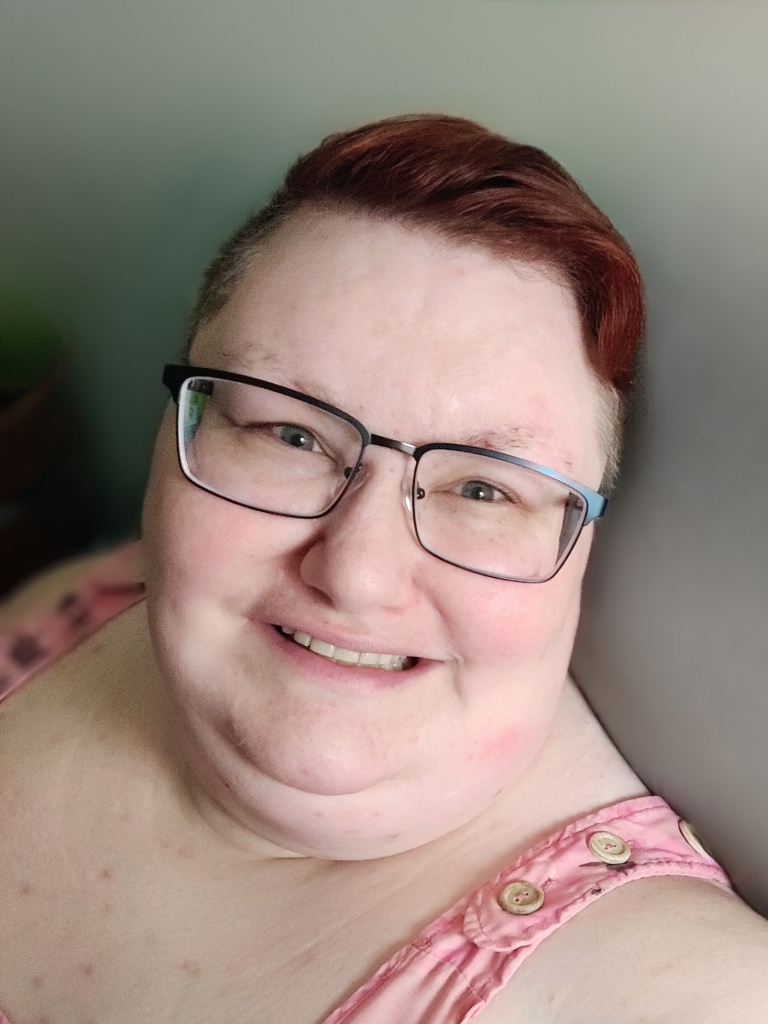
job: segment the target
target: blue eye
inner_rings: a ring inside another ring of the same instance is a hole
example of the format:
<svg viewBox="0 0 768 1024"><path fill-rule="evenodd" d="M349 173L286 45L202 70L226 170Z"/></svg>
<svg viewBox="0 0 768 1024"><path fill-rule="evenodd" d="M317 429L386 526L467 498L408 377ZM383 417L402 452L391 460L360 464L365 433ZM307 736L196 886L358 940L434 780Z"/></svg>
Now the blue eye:
<svg viewBox="0 0 768 1024"><path fill-rule="evenodd" d="M498 490L486 482L475 480L470 480L462 484L460 490L461 496L475 501L488 502L493 502L501 494Z"/></svg>
<svg viewBox="0 0 768 1024"><path fill-rule="evenodd" d="M279 426L276 431L278 438L287 445L296 449L306 451L313 451L317 446L317 442L315 436L307 429L294 424L285 424Z"/></svg>

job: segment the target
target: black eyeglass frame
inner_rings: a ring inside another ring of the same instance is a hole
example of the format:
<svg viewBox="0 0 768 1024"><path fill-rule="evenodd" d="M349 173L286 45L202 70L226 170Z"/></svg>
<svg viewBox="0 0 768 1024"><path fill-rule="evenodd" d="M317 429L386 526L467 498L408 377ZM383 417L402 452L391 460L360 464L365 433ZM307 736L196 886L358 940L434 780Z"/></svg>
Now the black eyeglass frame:
<svg viewBox="0 0 768 1024"><path fill-rule="evenodd" d="M552 469L509 454L489 449L446 442L436 442L417 446L371 432L353 416L324 401L272 382L232 372L188 365L166 364L163 371L162 380L177 407L176 443L180 468L189 482L203 490L233 504L268 514L289 518L314 520L325 517L339 504L360 470L366 448L370 446L380 446L401 452L414 458L415 463L411 487L411 512L415 533L420 546L432 556L446 563L472 573L509 582L542 583L551 580L562 567L573 549L583 529L590 523L604 515L609 501L605 496ZM344 486L328 508L317 514L305 515L280 512L251 505L226 496L190 477L185 469L182 454L181 425L178 413L181 388L188 379L202 377L251 385L298 400L327 412L353 426L360 435L362 444L358 458L348 475ZM419 533L416 512L418 463L424 455L433 450L456 451L496 459L539 473L566 486L584 500L582 519L567 546L560 555L552 572L545 577L533 579L514 577L468 567L437 554L425 545Z"/></svg>

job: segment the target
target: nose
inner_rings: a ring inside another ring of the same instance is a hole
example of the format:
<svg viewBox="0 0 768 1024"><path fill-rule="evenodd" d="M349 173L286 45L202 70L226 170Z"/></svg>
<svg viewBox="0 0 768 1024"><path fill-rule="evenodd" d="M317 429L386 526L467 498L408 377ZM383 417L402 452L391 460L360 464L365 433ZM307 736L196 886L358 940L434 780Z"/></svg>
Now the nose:
<svg viewBox="0 0 768 1024"><path fill-rule="evenodd" d="M358 615L369 610L404 610L414 599L416 570L422 551L416 539L406 505L410 490L412 460L397 452L367 452L366 459L350 489L336 508L327 516L317 521L319 529L301 558L300 574L303 581L321 595L330 606L344 612Z"/></svg>

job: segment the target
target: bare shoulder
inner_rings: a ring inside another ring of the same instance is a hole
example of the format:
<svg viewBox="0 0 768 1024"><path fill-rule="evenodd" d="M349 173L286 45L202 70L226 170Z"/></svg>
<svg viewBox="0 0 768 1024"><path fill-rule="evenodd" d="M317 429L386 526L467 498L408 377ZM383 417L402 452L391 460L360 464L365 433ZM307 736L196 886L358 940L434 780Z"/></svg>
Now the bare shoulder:
<svg viewBox="0 0 768 1024"><path fill-rule="evenodd" d="M555 933L530 959L530 979L539 991L539 1001L553 1008L549 1019L558 1024L596 1024L608 1020L626 1024L764 1024L768 1019L768 923L738 898L705 881L671 877L639 880L623 886L591 905ZM555 987L548 984L547 977L559 979Z"/></svg>

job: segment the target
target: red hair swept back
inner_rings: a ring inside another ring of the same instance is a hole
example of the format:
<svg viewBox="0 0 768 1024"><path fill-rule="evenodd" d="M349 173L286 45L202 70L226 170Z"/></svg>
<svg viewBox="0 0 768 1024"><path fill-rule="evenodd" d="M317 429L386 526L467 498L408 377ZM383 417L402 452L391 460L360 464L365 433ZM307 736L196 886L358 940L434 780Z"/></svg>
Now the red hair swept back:
<svg viewBox="0 0 768 1024"><path fill-rule="evenodd" d="M289 216L306 206L330 207L387 217L434 230L461 243L478 245L498 256L549 267L571 287L580 312L587 354L599 378L624 395L631 387L636 350L644 329L644 295L640 273L628 244L575 181L554 159L535 147L512 142L468 120L442 115L412 115L393 118L329 137L290 168L284 182L263 210L249 219L224 246L207 271L191 323L190 342L199 327L223 307L246 268L254 249Z"/></svg>

